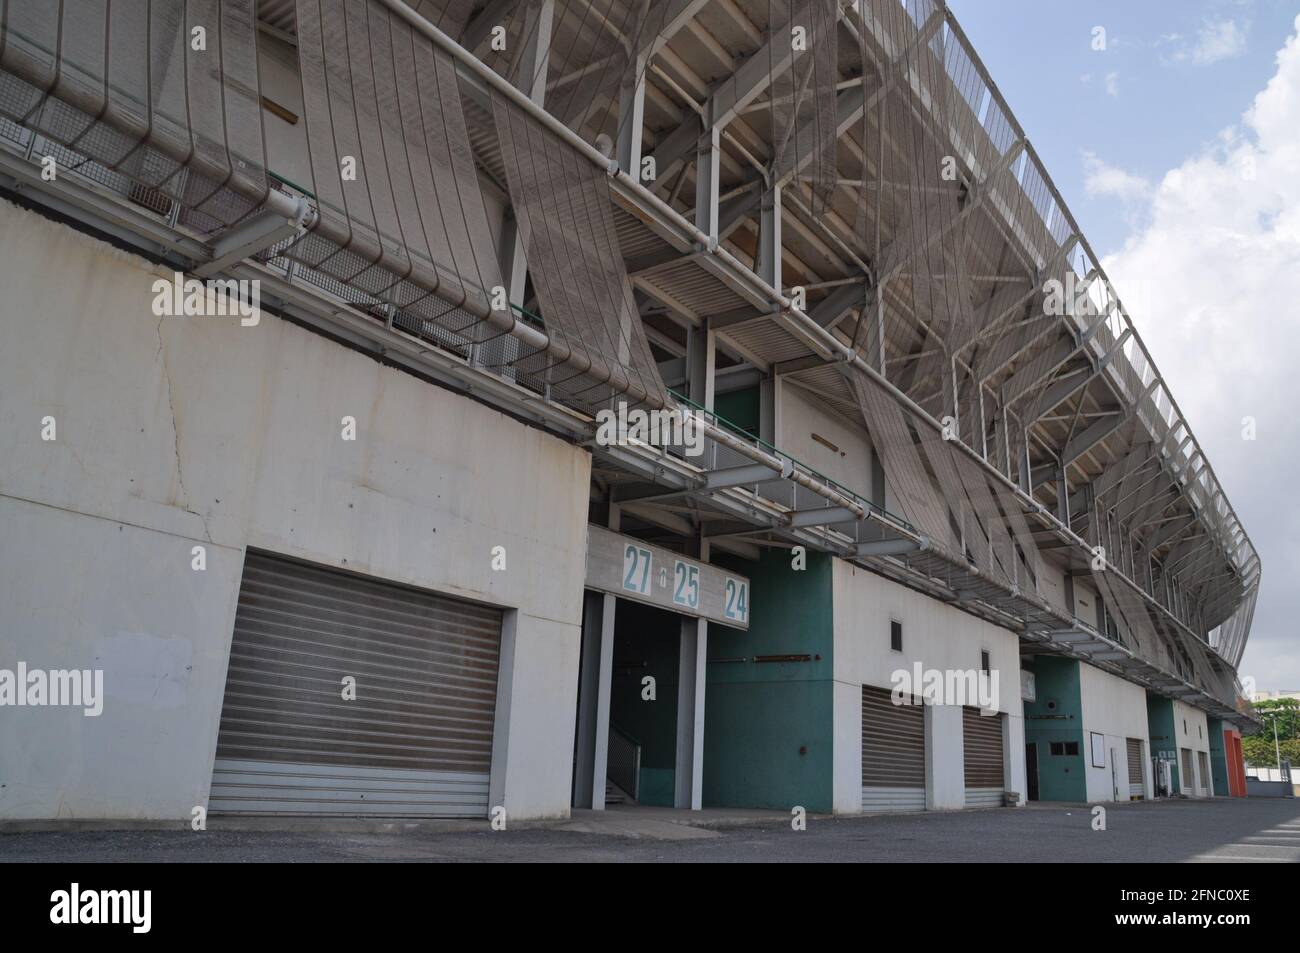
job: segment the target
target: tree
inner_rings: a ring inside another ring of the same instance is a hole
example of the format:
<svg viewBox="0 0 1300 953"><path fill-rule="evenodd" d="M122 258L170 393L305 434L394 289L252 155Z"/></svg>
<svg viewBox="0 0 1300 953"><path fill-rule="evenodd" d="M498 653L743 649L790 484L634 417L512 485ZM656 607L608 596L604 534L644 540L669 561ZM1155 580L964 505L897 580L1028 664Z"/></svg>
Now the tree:
<svg viewBox="0 0 1300 953"><path fill-rule="evenodd" d="M1277 766L1277 749L1281 748L1281 758L1290 761L1293 766L1300 766L1300 701L1288 698L1256 702L1254 706L1255 712L1264 726L1260 734L1242 738L1243 758L1253 766ZM1278 745L1274 744L1274 723L1276 719Z"/></svg>
<svg viewBox="0 0 1300 953"><path fill-rule="evenodd" d="M1249 764L1256 767L1278 767L1271 727L1267 732L1242 738L1243 759ZM1300 768L1300 740L1279 741L1282 759L1289 760L1294 767Z"/></svg>

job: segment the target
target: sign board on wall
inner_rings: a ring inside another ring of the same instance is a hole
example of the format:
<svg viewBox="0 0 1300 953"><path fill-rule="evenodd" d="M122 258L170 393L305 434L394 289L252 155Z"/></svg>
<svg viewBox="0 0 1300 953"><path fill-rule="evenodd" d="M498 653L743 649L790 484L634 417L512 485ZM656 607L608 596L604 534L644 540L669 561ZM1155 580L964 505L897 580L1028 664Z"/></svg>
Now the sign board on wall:
<svg viewBox="0 0 1300 953"><path fill-rule="evenodd" d="M1021 691L1022 701L1036 702L1036 686L1035 673L1027 670L1020 669Z"/></svg>
<svg viewBox="0 0 1300 953"><path fill-rule="evenodd" d="M749 579L598 526L589 526L586 574L586 587L687 615L743 629L748 629L750 596Z"/></svg>

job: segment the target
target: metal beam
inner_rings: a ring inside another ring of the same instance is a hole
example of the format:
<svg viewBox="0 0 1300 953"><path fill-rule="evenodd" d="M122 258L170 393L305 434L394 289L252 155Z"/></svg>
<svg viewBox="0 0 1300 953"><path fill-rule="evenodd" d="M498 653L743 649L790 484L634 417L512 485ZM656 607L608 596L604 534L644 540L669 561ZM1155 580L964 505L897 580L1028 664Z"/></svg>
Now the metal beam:
<svg viewBox="0 0 1300 953"><path fill-rule="evenodd" d="M706 6L709 0L655 0L667 7L660 25L649 38L649 42L642 45L641 54L647 60L658 52Z"/></svg>
<svg viewBox="0 0 1300 953"><path fill-rule="evenodd" d="M855 521L858 516L852 511L845 507L830 506L791 512L789 516L789 525L796 528L803 527L818 526Z"/></svg>
<svg viewBox="0 0 1300 953"><path fill-rule="evenodd" d="M791 20L783 24L772 24L766 42L717 87L706 103L704 113L708 126L716 131L725 128L748 105L767 89L775 78L791 68L797 55L811 55L811 50L796 54L791 39L793 28L801 26L807 35L811 33L813 4L803 4L794 14Z"/></svg>
<svg viewBox="0 0 1300 953"><path fill-rule="evenodd" d="M830 294L815 305L810 311L810 317L818 324L825 328L833 327L857 305L865 306L866 293L862 283L839 285Z"/></svg>
<svg viewBox="0 0 1300 953"><path fill-rule="evenodd" d="M1094 423L1067 444L1062 454L1062 465L1067 466L1082 456L1097 444L1104 440L1130 420L1128 414L1117 409L1109 416Z"/></svg>
<svg viewBox="0 0 1300 953"><path fill-rule="evenodd" d="M210 246L211 259L194 269L194 275L206 278L224 271L230 266L284 240L301 234L304 229L302 219L293 220L278 211L264 210L221 234Z"/></svg>
<svg viewBox="0 0 1300 953"><path fill-rule="evenodd" d="M712 490L782 480L781 474L762 464L750 464L712 471L707 474L705 480L705 488Z"/></svg>
<svg viewBox="0 0 1300 953"><path fill-rule="evenodd" d="M865 542L857 544L856 555L862 557L901 555L922 550L927 548L922 542L908 539L894 539Z"/></svg>

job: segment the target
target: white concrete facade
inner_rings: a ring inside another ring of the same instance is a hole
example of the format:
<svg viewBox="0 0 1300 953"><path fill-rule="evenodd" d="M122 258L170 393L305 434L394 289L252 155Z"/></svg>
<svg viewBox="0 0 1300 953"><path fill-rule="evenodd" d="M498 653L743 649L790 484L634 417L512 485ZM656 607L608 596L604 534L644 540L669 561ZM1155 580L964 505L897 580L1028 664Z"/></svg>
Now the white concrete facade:
<svg viewBox="0 0 1300 953"><path fill-rule="evenodd" d="M874 497L871 479L873 448L867 432L859 425L828 410L800 389L777 377L776 420L776 444L786 453L869 500Z"/></svg>
<svg viewBox="0 0 1300 953"><path fill-rule="evenodd" d="M206 805L244 552L252 547L496 605L506 610L491 796L514 818L568 815L591 457L586 452L448 390L440 389L266 313L255 327L241 327L238 317L155 317L152 282L172 273L37 215L0 202L0 489L0 606L4 606L0 667L104 669L105 704L99 718L66 708L14 708L0 718L0 818L189 819L194 806ZM356 418L356 441L340 439L345 415ZM191 569L194 546L206 548L206 570ZM56 440L41 439L46 416L56 418ZM495 546L505 548L506 570L491 568Z"/></svg>
<svg viewBox="0 0 1300 953"><path fill-rule="evenodd" d="M1209 736L1207 716L1205 712L1177 700L1172 700L1181 793L1189 797L1210 797L1213 791L1212 764L1209 753ZM1191 750L1195 779L1188 778L1183 768L1182 753L1184 749ZM1200 758L1204 755L1204 765Z"/></svg>
<svg viewBox="0 0 1300 953"><path fill-rule="evenodd" d="M862 811L861 686L890 687L896 670L912 671L918 662L923 669L979 671L982 652L989 652L990 671L998 674L997 708L1003 719L1004 789L1025 796L1024 727L1019 675L1019 641L1016 634L837 558L833 570L834 771L833 804L835 813L856 813ZM960 706L927 706L926 719L927 767L927 809L953 809L966 807L962 718ZM903 624L902 652L891 651L890 622L896 620Z"/></svg>
<svg viewBox="0 0 1300 953"><path fill-rule="evenodd" d="M1080 687L1083 736L1083 759L1086 781L1087 798L1090 802L1131 800L1127 756L1127 739L1132 738L1141 740L1143 769L1142 796L1149 799L1154 793L1145 689L1085 663L1080 663ZM1100 736L1100 764L1094 764L1094 735Z"/></svg>

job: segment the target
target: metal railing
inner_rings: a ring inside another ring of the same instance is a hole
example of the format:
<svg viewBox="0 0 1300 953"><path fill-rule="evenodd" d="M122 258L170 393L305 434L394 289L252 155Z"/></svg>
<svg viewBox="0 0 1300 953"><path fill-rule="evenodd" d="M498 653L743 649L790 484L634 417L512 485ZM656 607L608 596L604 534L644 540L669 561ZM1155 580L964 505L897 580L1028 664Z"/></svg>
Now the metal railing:
<svg viewBox="0 0 1300 953"><path fill-rule="evenodd" d="M607 779L624 792L634 801L639 801L639 780L642 752L642 745L612 724L609 728L608 741Z"/></svg>

